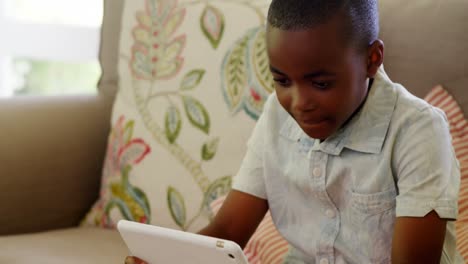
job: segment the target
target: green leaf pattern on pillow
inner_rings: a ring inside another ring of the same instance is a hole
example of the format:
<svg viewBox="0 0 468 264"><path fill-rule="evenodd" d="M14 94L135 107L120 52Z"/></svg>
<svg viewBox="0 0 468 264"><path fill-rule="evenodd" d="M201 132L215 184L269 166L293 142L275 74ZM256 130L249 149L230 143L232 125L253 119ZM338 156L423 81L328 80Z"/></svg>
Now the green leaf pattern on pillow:
<svg viewBox="0 0 468 264"><path fill-rule="evenodd" d="M202 159L206 161L212 160L216 154L219 142L219 138L214 138L205 143L202 148Z"/></svg>
<svg viewBox="0 0 468 264"><path fill-rule="evenodd" d="M198 86L204 76L205 72L205 70L201 69L196 69L198 70L194 70L185 75L185 76L182 81L180 88L182 90L191 90Z"/></svg>
<svg viewBox="0 0 468 264"><path fill-rule="evenodd" d="M270 73L265 40L265 27L261 26L250 30L234 44L225 57L221 68L222 84L222 89L225 99L232 114L236 114L241 110L243 110L254 119L257 119L262 111L264 102L270 93L273 92L273 80Z"/></svg>
<svg viewBox="0 0 468 264"><path fill-rule="evenodd" d="M215 7L211 5L207 4L202 14L200 19L200 23L202 30L205 35L209 40L213 48L216 49L219 45L222 38L224 32L225 22L223 14L220 10Z"/></svg>
<svg viewBox="0 0 468 264"><path fill-rule="evenodd" d="M179 135L181 130L182 125L182 121L181 116L179 109L175 106L170 106L167 110L165 120L165 128L166 136L170 143L172 144L175 142Z"/></svg>
<svg viewBox="0 0 468 264"><path fill-rule="evenodd" d="M200 100L188 93L196 90L203 80L206 69L193 69L184 75L178 89L172 89L165 91L160 91L155 83L160 77L154 63L158 63L159 59L146 60L142 65L142 69L151 68L153 72L150 78L143 78L134 70L134 82L133 90L140 114L146 127L160 145L168 149L190 173L204 194L204 198L198 214L191 219L187 220L184 195L171 186L167 190L168 206L175 223L183 230L187 230L196 219L202 215L210 215L209 205L214 199L227 193L231 187L231 176L222 177L211 182L203 170L202 163L211 161L216 154L220 139L216 137L201 143L201 161L197 158L191 156L177 141L181 129L186 127L182 118L180 105L183 105L187 119L191 125L210 137L210 128L211 122L209 111ZM226 96L228 104L234 113L242 107L252 118L257 118L261 111L266 98L271 91L271 78L269 72L264 41L264 25L249 31L232 49L226 56L225 63L220 67L223 71L223 91L228 92L233 96ZM221 42L225 28L225 20L221 9L213 4L222 5L220 1L212 4L205 3L200 19L201 31L209 41L213 48L217 48ZM169 105L166 115L164 129L153 116L149 108L152 101L157 99L166 100ZM175 75L179 66L178 62L183 62L182 44L168 57L173 60L166 60L164 65L178 65L169 67ZM164 1L148 1L150 6L171 10L168 14L186 14L184 5L165 7L168 3ZM165 43L163 39L153 38L147 47L170 47L173 43ZM263 14L251 2L225 1L246 5L254 10L258 14ZM162 17L152 14L153 25L162 25ZM135 46L139 46L140 40L134 36ZM185 36L181 35L175 39L185 40ZM170 29L171 34L175 34L176 30ZM151 90L148 95L148 81ZM259 16L262 23L265 17ZM141 79L147 80L142 84ZM165 41L172 41L169 37ZM135 52L133 57L138 56ZM162 76L171 76L167 74Z"/></svg>
<svg viewBox="0 0 468 264"><path fill-rule="evenodd" d="M181 229L185 229L186 223L186 210L185 201L183 195L173 187L169 187L167 193L167 197L170 211L173 218L176 223Z"/></svg>
<svg viewBox="0 0 468 264"><path fill-rule="evenodd" d="M263 8L255 5L255 1L226 0L222 1L201 0L185 1L181 3L176 0L146 0L145 8L136 12L135 25L132 30L131 56L121 55L122 59L127 61L131 76L131 90L139 116L138 121L149 133L151 140L157 143L159 147L167 150L190 175L204 197L195 215L188 215L186 201L190 198L172 186L168 186L166 190L167 203L172 220L183 230L189 230L199 217L212 218L210 205L213 200L228 193L231 187L232 177L215 175L208 177L204 169L204 164L213 161L219 150L220 143L223 139L211 134L211 125L210 111L217 111L206 107L206 98L197 98L196 91L201 88L207 72L203 66L192 69L184 69L184 48L190 41L184 33L177 32L184 21L187 7L201 5L199 33L207 40L213 49L217 49L221 44L227 25L224 13L230 8L226 3L245 6L259 17L259 27L250 30L230 49L221 65L215 66L216 70L222 68L222 90L229 108L234 115L242 109L255 120L258 116L267 96L272 90L264 42L264 28L265 18ZM124 219L148 223L158 215L151 215L150 205L144 192L131 184L132 168L144 159L151 149L142 139L132 139L134 122L129 120L124 126L122 117L113 130L122 130L121 141L111 136L108 153L104 175L114 175L105 177L110 199L98 205L103 214L96 217L96 222L105 226L115 226L110 217L112 213L118 212ZM183 131L188 129L200 136L206 138L199 142L199 153L192 153L179 142ZM177 88L160 85L161 81L179 77L185 71ZM150 110L156 105L167 105L161 118ZM115 140L134 145L130 147Z"/></svg>
<svg viewBox="0 0 468 264"><path fill-rule="evenodd" d="M191 96L186 95L182 97L185 110L188 118L191 124L207 134L209 134L210 126L210 120L208 112L201 102L195 98Z"/></svg>

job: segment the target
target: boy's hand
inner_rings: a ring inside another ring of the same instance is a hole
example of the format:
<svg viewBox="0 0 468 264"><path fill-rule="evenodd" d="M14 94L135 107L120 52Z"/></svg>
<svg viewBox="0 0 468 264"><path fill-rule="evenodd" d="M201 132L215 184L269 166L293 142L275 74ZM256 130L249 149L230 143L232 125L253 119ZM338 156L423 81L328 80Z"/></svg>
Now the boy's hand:
<svg viewBox="0 0 468 264"><path fill-rule="evenodd" d="M146 264L148 263L136 257L131 256L127 256L125 260L125 264Z"/></svg>

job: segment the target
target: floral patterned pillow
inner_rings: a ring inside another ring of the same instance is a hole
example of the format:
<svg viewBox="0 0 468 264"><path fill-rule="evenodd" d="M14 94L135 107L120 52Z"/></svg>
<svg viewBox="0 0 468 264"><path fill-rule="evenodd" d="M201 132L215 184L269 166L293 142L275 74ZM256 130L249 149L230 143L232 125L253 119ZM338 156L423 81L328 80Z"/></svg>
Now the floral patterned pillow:
<svg viewBox="0 0 468 264"><path fill-rule="evenodd" d="M267 97L273 91L265 45L265 16L270 0L237 0L125 0L121 33L119 66L120 88L115 102L111 121L113 129L109 136L107 153L103 173L100 197L85 219L83 224L114 228L120 218L190 231L197 231L208 223L213 216L210 207L211 202L227 193L231 187L232 176L236 174L246 149L245 145Z"/></svg>

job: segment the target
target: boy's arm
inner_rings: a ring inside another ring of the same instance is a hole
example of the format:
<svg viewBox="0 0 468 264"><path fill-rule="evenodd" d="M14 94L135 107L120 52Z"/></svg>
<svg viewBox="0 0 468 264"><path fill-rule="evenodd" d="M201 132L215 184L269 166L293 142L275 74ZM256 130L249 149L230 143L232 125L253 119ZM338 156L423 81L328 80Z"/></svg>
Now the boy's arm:
<svg viewBox="0 0 468 264"><path fill-rule="evenodd" d="M268 201L249 194L234 190L232 190L225 200L221 208L212 222L206 227L199 232L199 234L233 241L239 244L242 248L246 245L250 238L257 228L268 210Z"/></svg>
<svg viewBox="0 0 468 264"><path fill-rule="evenodd" d="M427 216L421 218L415 217L398 217L395 224L392 249L392 264L404 264L408 263L415 264L419 263L430 264L439 264L441 257L444 241L446 229L446 224L447 220L441 219L435 211L431 211Z"/></svg>
<svg viewBox="0 0 468 264"><path fill-rule="evenodd" d="M415 111L406 111L404 119L405 120L395 141L392 164L396 175L398 194L396 198L396 220L394 230L392 250L392 263L422 263L427 264L440 263L445 238L447 222L457 218L458 207L457 205L460 180L460 169L453 149L448 121L440 109L426 107ZM452 251L456 249L448 248Z"/></svg>

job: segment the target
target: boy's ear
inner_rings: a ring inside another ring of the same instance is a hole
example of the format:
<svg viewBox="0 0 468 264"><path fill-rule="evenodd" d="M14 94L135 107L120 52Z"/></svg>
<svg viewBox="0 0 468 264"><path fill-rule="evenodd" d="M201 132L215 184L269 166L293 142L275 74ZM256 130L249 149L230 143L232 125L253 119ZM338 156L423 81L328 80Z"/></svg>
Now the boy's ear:
<svg viewBox="0 0 468 264"><path fill-rule="evenodd" d="M379 40L376 40L370 45L368 49L367 72L368 78L374 78L379 68L383 63L384 57L384 44L382 40L378 39Z"/></svg>

